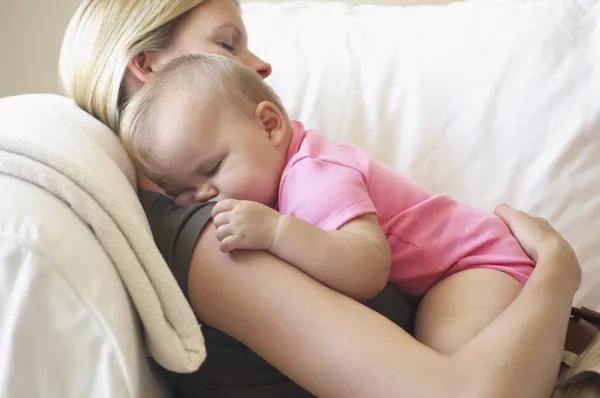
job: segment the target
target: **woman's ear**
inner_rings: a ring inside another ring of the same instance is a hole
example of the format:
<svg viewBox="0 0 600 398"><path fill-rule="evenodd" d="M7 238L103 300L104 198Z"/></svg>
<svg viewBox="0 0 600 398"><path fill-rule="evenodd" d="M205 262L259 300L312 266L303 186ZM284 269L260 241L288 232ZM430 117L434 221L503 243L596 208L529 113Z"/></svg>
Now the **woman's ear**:
<svg viewBox="0 0 600 398"><path fill-rule="evenodd" d="M263 101L256 107L255 116L256 120L262 124L263 128L267 133L269 140L271 140L275 146L279 146L286 142L286 138L288 133L288 123L279 108L271 102Z"/></svg>
<svg viewBox="0 0 600 398"><path fill-rule="evenodd" d="M129 62L128 67L128 71L139 83L146 84L149 80L152 74L155 71L158 64L158 53L156 52L147 51L138 54Z"/></svg>

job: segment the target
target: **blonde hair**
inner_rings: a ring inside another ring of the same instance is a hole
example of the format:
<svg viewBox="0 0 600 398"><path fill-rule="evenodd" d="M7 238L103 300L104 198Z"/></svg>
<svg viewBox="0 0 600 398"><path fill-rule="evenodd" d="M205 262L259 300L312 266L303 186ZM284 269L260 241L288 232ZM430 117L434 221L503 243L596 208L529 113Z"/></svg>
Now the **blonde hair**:
<svg viewBox="0 0 600 398"><path fill-rule="evenodd" d="M146 51L164 50L170 47L173 34L181 18L205 0L84 0L72 18L65 34L60 54L59 67L61 81L66 94L73 98L80 107L116 131L119 118L119 109L122 101L121 92L122 81L130 61L137 55Z"/></svg>
<svg viewBox="0 0 600 398"><path fill-rule="evenodd" d="M588 346L588 347L580 356L578 361L575 366L565 371L558 380L556 390L552 398L600 398L600 334L598 334Z"/></svg>
<svg viewBox="0 0 600 398"><path fill-rule="evenodd" d="M154 119L162 114L156 109L169 100L169 95L185 94L185 99L178 98L175 102L191 107L201 107L213 104L227 104L244 116L250 117L261 102L267 101L275 105L285 118L285 122L289 125L289 119L279 97L254 70L233 59L218 55L205 54L178 57L164 65L159 71L155 72L150 81L128 101L123 111L118 131L124 146L135 164L144 174L157 183L161 181L161 173L152 163L152 158L149 152L150 142L156 133Z"/></svg>

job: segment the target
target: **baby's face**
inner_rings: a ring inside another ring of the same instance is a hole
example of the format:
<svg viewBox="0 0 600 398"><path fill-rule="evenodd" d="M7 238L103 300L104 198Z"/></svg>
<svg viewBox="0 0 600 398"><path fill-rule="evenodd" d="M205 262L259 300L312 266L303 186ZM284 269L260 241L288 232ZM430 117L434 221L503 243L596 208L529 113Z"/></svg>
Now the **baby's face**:
<svg viewBox="0 0 600 398"><path fill-rule="evenodd" d="M165 182L162 187L167 195L175 197L178 205L183 206L198 202L230 198L242 200L250 200L273 206L277 200L280 178L284 168L287 152L287 146L274 141L272 136L260 120L242 115L228 105L206 107L214 109L197 110L188 105L167 104L157 121L157 136L149 149L154 163L163 173Z"/></svg>

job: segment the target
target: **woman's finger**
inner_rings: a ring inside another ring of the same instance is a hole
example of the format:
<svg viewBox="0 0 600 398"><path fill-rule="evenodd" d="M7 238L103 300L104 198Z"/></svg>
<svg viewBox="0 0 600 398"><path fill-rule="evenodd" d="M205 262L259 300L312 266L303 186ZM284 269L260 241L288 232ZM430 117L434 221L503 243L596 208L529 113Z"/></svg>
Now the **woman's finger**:
<svg viewBox="0 0 600 398"><path fill-rule="evenodd" d="M515 209L507 204L502 204L495 209L495 214L502 218L513 234L518 240L525 239L530 243L534 243L529 241L534 236L531 236L540 230L540 220L520 210Z"/></svg>
<svg viewBox="0 0 600 398"><path fill-rule="evenodd" d="M512 233L519 242L524 250L533 260L537 262L540 249L544 238L557 233L551 228L542 228L542 224L540 220L531 216L525 212L516 209L506 204L502 204L495 209L495 214L502 218Z"/></svg>
<svg viewBox="0 0 600 398"><path fill-rule="evenodd" d="M507 225L511 226L521 221L521 222L531 217L528 214L522 211L515 209L507 204L502 204L495 208L494 213L503 219Z"/></svg>
<svg viewBox="0 0 600 398"><path fill-rule="evenodd" d="M499 205L495 212L498 216L502 218L527 254L535 261L538 262L540 255L545 254L552 256L557 256L562 253L572 253L572 248L545 218L531 216L525 212L513 208L508 205Z"/></svg>

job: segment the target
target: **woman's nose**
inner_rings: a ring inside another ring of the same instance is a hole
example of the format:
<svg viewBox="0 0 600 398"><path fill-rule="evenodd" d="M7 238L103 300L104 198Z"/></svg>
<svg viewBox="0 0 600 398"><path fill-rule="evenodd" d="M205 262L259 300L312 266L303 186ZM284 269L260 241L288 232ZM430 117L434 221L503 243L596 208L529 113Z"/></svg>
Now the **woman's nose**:
<svg viewBox="0 0 600 398"><path fill-rule="evenodd" d="M249 51L249 62L246 64L253 69L264 79L271 75L272 72L272 68L270 64L264 61L253 53Z"/></svg>

